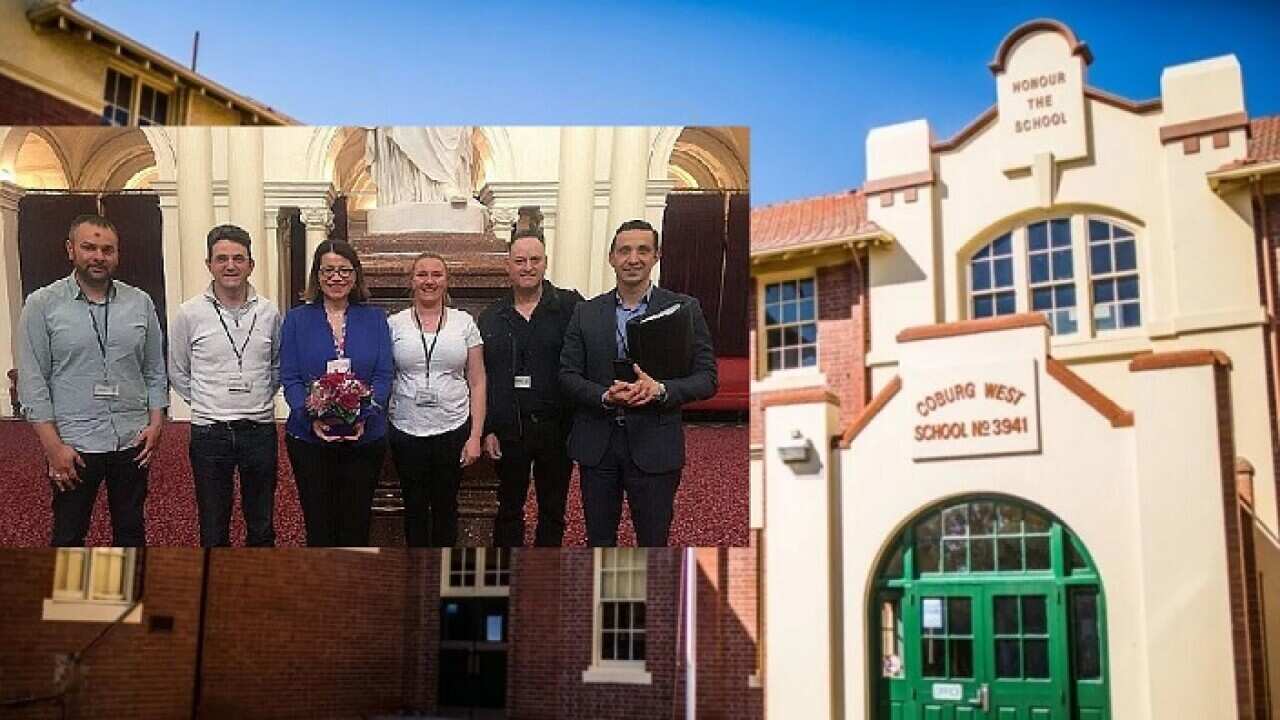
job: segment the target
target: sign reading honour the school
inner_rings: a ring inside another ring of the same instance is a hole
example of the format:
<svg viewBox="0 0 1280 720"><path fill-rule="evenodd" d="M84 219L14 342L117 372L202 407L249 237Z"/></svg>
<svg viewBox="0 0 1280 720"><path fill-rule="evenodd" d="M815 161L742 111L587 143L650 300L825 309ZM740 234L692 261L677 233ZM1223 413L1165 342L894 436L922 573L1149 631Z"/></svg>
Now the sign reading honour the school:
<svg viewBox="0 0 1280 720"><path fill-rule="evenodd" d="M1062 34L1049 30L1029 34L1019 39L1009 51L1003 67L995 72L1002 167L1007 172L1030 167L1037 155L1048 154L1057 162L1083 158L1088 154L1084 97L1085 81L1085 61Z"/></svg>
<svg viewBox="0 0 1280 720"><path fill-rule="evenodd" d="M1038 391L1035 359L977 365L919 369L903 387L910 404L910 440L913 458L918 460L1029 452L1040 450L1038 418Z"/></svg>

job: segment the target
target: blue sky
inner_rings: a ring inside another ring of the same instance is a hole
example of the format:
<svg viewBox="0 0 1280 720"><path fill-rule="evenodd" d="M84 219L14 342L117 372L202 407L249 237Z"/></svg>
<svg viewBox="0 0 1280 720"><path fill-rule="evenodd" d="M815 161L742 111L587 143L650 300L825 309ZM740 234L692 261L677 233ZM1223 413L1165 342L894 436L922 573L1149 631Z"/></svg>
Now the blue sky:
<svg viewBox="0 0 1280 720"><path fill-rule="evenodd" d="M198 71L311 124L732 124L752 127L752 202L757 205L855 187L864 179L864 138L871 127L925 116L939 137L948 137L995 101L995 87L986 65L1002 37L1019 23L1039 16L1066 21L1094 52L1089 84L1136 100L1158 97L1160 71L1166 66L1229 53L1237 54L1243 68L1249 115L1280 114L1280 2L1273 0L1144 3L1008 2L968 8L966 3L876 2L840 3L652 2L468 3L295 3L230 1L179 5L80 0L77 9L180 61L190 62L192 33L201 31Z"/></svg>

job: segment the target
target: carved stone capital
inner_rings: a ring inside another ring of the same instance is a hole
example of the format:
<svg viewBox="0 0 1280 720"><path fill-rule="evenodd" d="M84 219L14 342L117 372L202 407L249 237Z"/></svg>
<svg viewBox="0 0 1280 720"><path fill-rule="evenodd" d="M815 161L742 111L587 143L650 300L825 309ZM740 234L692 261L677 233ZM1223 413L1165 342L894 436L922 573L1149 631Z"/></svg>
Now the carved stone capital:
<svg viewBox="0 0 1280 720"><path fill-rule="evenodd" d="M301 220L308 229L323 229L327 232L332 229L334 220L334 214L329 208L323 207L304 207L300 209L301 215Z"/></svg>

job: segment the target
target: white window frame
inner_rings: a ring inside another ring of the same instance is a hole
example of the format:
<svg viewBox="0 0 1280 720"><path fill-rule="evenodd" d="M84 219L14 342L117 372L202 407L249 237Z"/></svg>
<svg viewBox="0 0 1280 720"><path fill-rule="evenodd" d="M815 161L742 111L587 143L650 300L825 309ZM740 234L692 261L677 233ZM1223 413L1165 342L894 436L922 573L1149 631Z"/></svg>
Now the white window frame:
<svg viewBox="0 0 1280 720"><path fill-rule="evenodd" d="M137 548L58 548L56 552L51 595L43 601L42 619L48 621L113 622L128 610L128 615L120 621L127 623L140 623L142 614L142 604L133 602L134 579L137 567ZM108 592L103 586L104 581L109 586L118 587L118 592Z"/></svg>
<svg viewBox="0 0 1280 720"><path fill-rule="evenodd" d="M1102 339L1110 340L1141 336L1149 320L1147 306L1148 293L1143 281L1146 271L1143 254L1144 238L1136 224L1112 216L1087 212L1059 213L1025 219L1012 227L1004 227L988 236L963 255L962 319L974 319L971 262L974 256L993 241L1006 233L1010 233L1012 242L1015 313L1031 312L1030 254L1028 250L1027 228L1033 224L1066 217L1069 221L1076 306L1076 332L1051 335L1051 345L1064 345ZM1133 233L1137 268L1135 272L1139 286L1139 309L1141 324L1133 327L1098 330L1093 317L1092 271L1089 254L1088 223L1091 219L1120 227Z"/></svg>
<svg viewBox="0 0 1280 720"><path fill-rule="evenodd" d="M1093 295L1093 282L1095 278L1099 280L1117 280L1131 276L1135 278L1138 288L1137 302L1139 314L1139 323L1134 326L1120 326L1118 322L1116 327L1096 331L1108 336L1141 329L1146 321L1146 312L1143 301L1145 294L1142 284L1143 271L1140 251L1141 245L1139 235L1136 229L1127 224L1104 216L1090 214L1084 216L1083 226L1085 246L1085 252L1089 253L1087 260L1087 270L1088 310L1091 327L1095 321L1093 316L1095 303ZM1090 221L1097 221L1113 227L1112 236L1108 241L1113 253L1113 266L1111 271L1103 273L1095 273L1092 266L1092 244L1088 236ZM1116 226L1130 233L1134 244L1135 266L1131 271L1116 271L1114 267L1114 230ZM1110 302L1118 311L1121 303L1118 299Z"/></svg>
<svg viewBox="0 0 1280 720"><path fill-rule="evenodd" d="M787 271L764 274L757 277L757 353L759 368L758 377L780 378L813 376L821 372L821 358L822 340L819 318L821 297L818 279L818 266ZM766 300L768 286L811 278L814 288L813 294L815 339L814 343L815 361L813 365L803 365L793 368L769 369L768 355L769 351Z"/></svg>
<svg viewBox="0 0 1280 720"><path fill-rule="evenodd" d="M103 89L105 94L106 84L109 72L114 72L119 76L128 78L133 82L128 105L129 119L127 126L110 125L114 127L139 127L142 89L144 85L148 87L154 92L166 95L168 100L164 125L178 124L179 120L178 110L179 98L178 88L172 84L157 81L135 68L116 62L109 62L103 76ZM106 100L103 98L103 108L99 113L100 119L105 111Z"/></svg>
<svg viewBox="0 0 1280 720"><path fill-rule="evenodd" d="M592 663L582 674L582 682L587 683L599 683L641 685L652 685L652 674L645 668L649 654L648 631L650 625L648 595L648 552L642 548L593 548L593 582ZM602 579L606 552L616 558L620 552L630 555L629 569L643 568L645 573L645 589L643 595L646 611L645 633L646 637L646 660L605 660L601 658L602 616Z"/></svg>
<svg viewBox="0 0 1280 720"><path fill-rule="evenodd" d="M477 548L442 548L441 553L440 582L440 597L506 597L510 595L511 567L511 551L507 549L507 565L505 570L507 577L507 585L489 583L486 578L486 563L491 553L499 553L501 548L475 547ZM474 553L476 560L476 584L472 586L451 585L451 562L454 553Z"/></svg>

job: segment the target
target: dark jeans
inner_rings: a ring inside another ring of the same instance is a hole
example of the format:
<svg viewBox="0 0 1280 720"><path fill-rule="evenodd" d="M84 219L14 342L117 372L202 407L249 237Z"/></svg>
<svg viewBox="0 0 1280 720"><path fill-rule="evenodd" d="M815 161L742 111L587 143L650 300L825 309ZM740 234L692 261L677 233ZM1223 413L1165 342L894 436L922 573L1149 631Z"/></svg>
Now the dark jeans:
<svg viewBox="0 0 1280 720"><path fill-rule="evenodd" d="M459 428L437 435L421 437L405 433L392 426L389 431L391 452L400 481L405 509L406 544L411 547L451 547L456 544L458 532L458 491L462 476L460 456L470 432L470 420Z"/></svg>
<svg viewBox="0 0 1280 720"><path fill-rule="evenodd" d="M206 547L229 545L235 471L240 470L241 502L247 530L246 545L251 546L275 546L275 534L273 523L274 501L277 477L278 442L275 424L245 421L205 425L192 425L189 450L199 516L201 544Z"/></svg>
<svg viewBox="0 0 1280 720"><path fill-rule="evenodd" d="M521 420L526 431L521 437L500 438L502 457L495 463L500 482L498 494L499 502L492 545L500 547L517 547L524 544L524 509L532 467L538 510L535 545L557 547L562 544L565 527L565 515L572 464L567 451L567 434L555 419L539 421L529 415Z"/></svg>
<svg viewBox="0 0 1280 720"><path fill-rule="evenodd" d="M630 509L638 545L643 547L666 546L672 520L675 495L682 471L654 474L644 472L631 461L628 439L625 428L614 426L607 449L598 466L580 466L582 499L589 546L616 546L624 493Z"/></svg>
<svg viewBox="0 0 1280 720"><path fill-rule="evenodd" d="M292 468L304 517L308 545L326 547L356 547L369 545L372 500L387 448L381 440L364 445L353 445L347 442L307 442L286 434L286 447Z"/></svg>
<svg viewBox="0 0 1280 720"><path fill-rule="evenodd" d="M59 547L84 545L99 487L105 479L112 527L112 545L119 547L135 547L145 545L144 504L147 492L148 468L138 466L134 459L140 450L139 446L118 451L103 453L79 453L86 466L76 468L80 482L73 488L62 492L54 487L52 504L54 520L51 544Z"/></svg>

